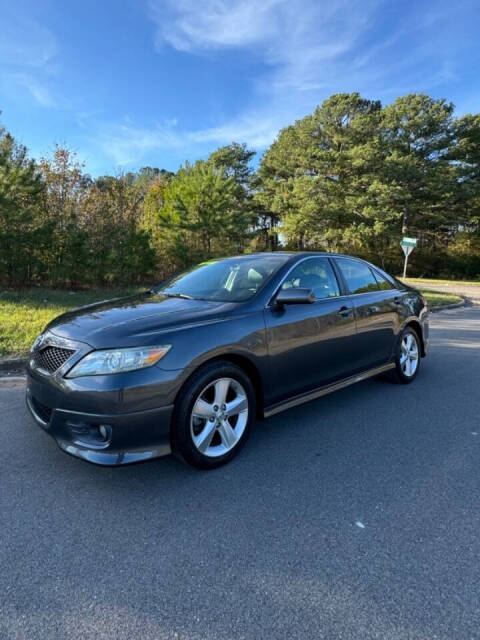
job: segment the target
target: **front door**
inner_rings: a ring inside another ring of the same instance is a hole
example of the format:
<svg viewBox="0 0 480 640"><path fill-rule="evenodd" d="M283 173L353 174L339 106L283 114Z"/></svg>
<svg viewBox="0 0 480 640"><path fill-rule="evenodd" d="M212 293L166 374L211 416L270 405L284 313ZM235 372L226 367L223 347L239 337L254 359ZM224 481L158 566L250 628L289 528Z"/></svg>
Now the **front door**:
<svg viewBox="0 0 480 640"><path fill-rule="evenodd" d="M347 296L342 296L338 282L329 259L325 257L312 257L300 261L285 278L281 287L286 288L298 287L312 289L315 295L315 301L311 304L295 304L278 307L273 304L265 310L265 318L270 367L267 403L272 404L348 376L351 372L352 364L351 354L355 344L355 321L352 300Z"/></svg>

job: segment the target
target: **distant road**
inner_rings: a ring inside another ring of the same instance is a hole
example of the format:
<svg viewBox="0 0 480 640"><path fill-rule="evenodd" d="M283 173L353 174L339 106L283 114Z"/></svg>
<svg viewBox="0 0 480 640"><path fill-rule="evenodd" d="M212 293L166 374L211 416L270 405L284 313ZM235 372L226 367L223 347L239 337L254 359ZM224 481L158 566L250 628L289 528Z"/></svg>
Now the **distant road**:
<svg viewBox="0 0 480 640"><path fill-rule="evenodd" d="M480 360L480 305L433 314L431 349L413 386L394 386L382 380L370 380L259 423L244 450L232 464L213 472L200 473L171 458L120 469L94 467L63 454L25 412L23 387L0 388L0 639L165 640L297 639L334 640L468 640L479 639L480 583L480 423L479 400Z"/></svg>

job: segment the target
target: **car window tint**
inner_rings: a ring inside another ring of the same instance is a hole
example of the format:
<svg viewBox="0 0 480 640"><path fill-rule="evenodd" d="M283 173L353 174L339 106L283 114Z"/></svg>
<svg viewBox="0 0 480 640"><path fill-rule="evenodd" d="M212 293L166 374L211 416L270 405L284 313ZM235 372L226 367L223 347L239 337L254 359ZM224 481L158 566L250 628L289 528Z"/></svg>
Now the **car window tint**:
<svg viewBox="0 0 480 640"><path fill-rule="evenodd" d="M385 278L378 272L376 270L373 272L378 284L378 285L381 290L389 290L394 289L394 286Z"/></svg>
<svg viewBox="0 0 480 640"><path fill-rule="evenodd" d="M288 275L282 285L282 289L297 288L305 288L313 290L314 294L317 299L336 297L340 295L339 287L334 273L330 263L327 258L320 257L318 258L311 258L301 261Z"/></svg>
<svg viewBox="0 0 480 640"><path fill-rule="evenodd" d="M379 290L378 284L370 268L364 263L351 259L338 258L337 263L345 279L350 292L353 294L359 294Z"/></svg>
<svg viewBox="0 0 480 640"><path fill-rule="evenodd" d="M288 255L278 254L249 256L208 261L195 266L187 271L175 276L154 290L167 295L182 295L197 299L212 300L230 302L241 302L252 298L264 285L274 272L280 268L288 259Z"/></svg>

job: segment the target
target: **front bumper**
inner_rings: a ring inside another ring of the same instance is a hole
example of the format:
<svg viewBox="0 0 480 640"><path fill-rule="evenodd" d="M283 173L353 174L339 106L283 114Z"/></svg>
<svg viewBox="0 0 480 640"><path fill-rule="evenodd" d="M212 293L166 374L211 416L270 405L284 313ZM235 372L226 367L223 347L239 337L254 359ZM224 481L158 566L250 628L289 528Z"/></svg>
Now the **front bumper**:
<svg viewBox="0 0 480 640"><path fill-rule="evenodd" d="M26 404L36 423L55 440L61 449L70 454L96 464L105 465L121 465L153 459L170 453L170 424L174 406L173 401L179 380L176 372L164 372L153 366L149 371L135 372L113 376L102 376L69 380L61 377L47 376L29 368L27 372ZM98 428L102 425L103 435Z"/></svg>

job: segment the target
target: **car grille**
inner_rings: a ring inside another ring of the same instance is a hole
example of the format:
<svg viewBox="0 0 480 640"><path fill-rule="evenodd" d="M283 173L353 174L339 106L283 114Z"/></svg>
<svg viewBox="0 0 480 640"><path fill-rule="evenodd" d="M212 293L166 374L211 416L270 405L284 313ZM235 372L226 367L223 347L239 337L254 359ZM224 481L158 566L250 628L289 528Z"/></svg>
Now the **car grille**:
<svg viewBox="0 0 480 640"><path fill-rule="evenodd" d="M47 346L33 352L32 357L34 366L50 373L53 373L59 369L71 356L74 352L74 350L52 346Z"/></svg>
<svg viewBox="0 0 480 640"><path fill-rule="evenodd" d="M40 402L34 397L30 396L31 403L35 412L45 423L49 423L51 418L52 413L52 409Z"/></svg>

